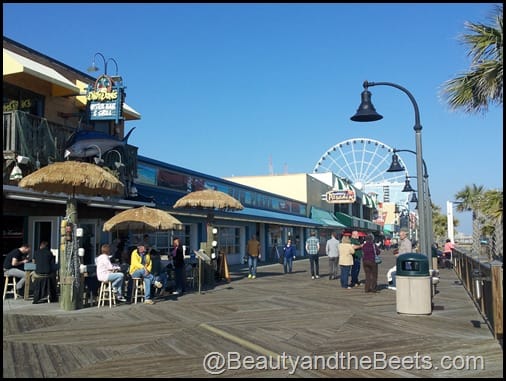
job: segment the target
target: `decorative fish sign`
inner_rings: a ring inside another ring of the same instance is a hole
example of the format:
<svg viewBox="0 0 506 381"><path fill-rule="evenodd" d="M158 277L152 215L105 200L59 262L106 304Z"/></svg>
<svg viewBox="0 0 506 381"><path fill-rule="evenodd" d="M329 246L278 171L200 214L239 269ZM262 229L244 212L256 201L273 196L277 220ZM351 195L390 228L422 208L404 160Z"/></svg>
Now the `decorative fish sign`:
<svg viewBox="0 0 506 381"><path fill-rule="evenodd" d="M135 128L134 126L122 140L121 140L102 132L94 131L78 131L71 135L67 142L64 157L66 159L72 157L78 157L82 158L87 157L101 155L112 149L121 145L126 145L130 135Z"/></svg>

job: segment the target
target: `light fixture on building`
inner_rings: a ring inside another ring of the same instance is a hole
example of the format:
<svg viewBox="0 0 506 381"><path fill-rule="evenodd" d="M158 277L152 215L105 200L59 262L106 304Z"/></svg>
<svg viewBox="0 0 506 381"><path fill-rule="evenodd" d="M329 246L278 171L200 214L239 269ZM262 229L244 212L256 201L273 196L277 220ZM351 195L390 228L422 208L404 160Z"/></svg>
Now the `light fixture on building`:
<svg viewBox="0 0 506 381"><path fill-rule="evenodd" d="M94 144L90 144L88 148L96 148L96 149L98 153L98 157L94 157L94 161L96 165L100 165L104 164L104 160L102 158L102 154L101 150L99 146Z"/></svg>
<svg viewBox="0 0 506 381"><path fill-rule="evenodd" d="M115 161L114 163L115 167L119 170L121 167L125 167L125 165L122 161L122 158L120 152L117 150L114 149L109 151L108 150L107 154L110 152L114 152L118 154L119 158L119 161Z"/></svg>
<svg viewBox="0 0 506 381"><path fill-rule="evenodd" d="M17 181L21 180L23 177L22 171L21 170L17 164L17 162L16 161L15 165L12 170L9 177L10 180Z"/></svg>
<svg viewBox="0 0 506 381"><path fill-rule="evenodd" d="M29 157L19 155L16 157L17 163L25 165L29 163L30 159Z"/></svg>
<svg viewBox="0 0 506 381"><path fill-rule="evenodd" d="M134 183L131 183L130 191L129 192L129 196L132 197L137 197L138 195L138 191Z"/></svg>
<svg viewBox="0 0 506 381"><path fill-rule="evenodd" d="M121 77L119 76L118 75L118 65L115 59L113 58L108 58L106 59L104 55L102 53L98 52L94 54L94 56L92 64L87 70L89 72L96 72L100 70L100 69L95 63L95 58L98 56L102 58L104 65L104 74L107 75L107 73L108 63L112 61L115 65L116 69L116 73L115 76L112 76L113 81L121 81Z"/></svg>

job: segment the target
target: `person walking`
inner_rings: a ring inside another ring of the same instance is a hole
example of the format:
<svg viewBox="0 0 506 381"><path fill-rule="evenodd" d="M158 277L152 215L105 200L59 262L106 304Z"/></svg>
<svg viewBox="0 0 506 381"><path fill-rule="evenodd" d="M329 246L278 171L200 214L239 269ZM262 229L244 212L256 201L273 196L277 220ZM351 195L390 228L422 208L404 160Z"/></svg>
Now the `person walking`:
<svg viewBox="0 0 506 381"><path fill-rule="evenodd" d="M337 279L337 272L339 253L339 240L337 240L337 234L334 232L331 233L331 238L327 241L326 246L326 253L328 257L329 263L329 280Z"/></svg>
<svg viewBox="0 0 506 381"><path fill-rule="evenodd" d="M406 228L401 228L399 234L400 240L399 238L398 249L394 250L394 254L396 257L399 255L412 252L413 249L411 240L408 237L408 232ZM396 265L389 269L387 273L388 289L396 290L396 282L395 278L396 274Z"/></svg>
<svg viewBox="0 0 506 381"><path fill-rule="evenodd" d="M256 275L258 259L261 258L260 249L260 243L257 239L256 235L253 235L247 243L248 264L249 272L248 279L255 279Z"/></svg>
<svg viewBox="0 0 506 381"><path fill-rule="evenodd" d="M359 231L353 230L351 236L350 240L352 245L355 250L353 257L353 264L351 270L351 282L350 287L359 287L360 284L359 275L361 267L362 257L363 256L362 247L363 245L359 238Z"/></svg>
<svg viewBox="0 0 506 381"><path fill-rule="evenodd" d="M305 248L309 256L310 263L310 267L311 275L312 279L319 279L319 259L318 255L320 248L320 243L314 231L312 231L311 236L307 239L305 244Z"/></svg>
<svg viewBox="0 0 506 381"><path fill-rule="evenodd" d="M373 234L368 234L365 238L365 242L362 247L363 257L362 257L365 276L366 277L364 291L367 292L377 292L377 287L378 265L375 260L375 256L380 254L381 250L379 248L374 242L374 238Z"/></svg>
<svg viewBox="0 0 506 381"><path fill-rule="evenodd" d="M286 244L283 248L284 255L283 262L284 273L292 273L292 265L296 255L296 251L295 246L292 245L291 239L288 239Z"/></svg>
<svg viewBox="0 0 506 381"><path fill-rule="evenodd" d="M340 243L339 248L339 255L340 275L340 279L341 287L345 289L351 289L348 282L350 274L351 269L353 264L353 255L355 250L352 244L349 236L343 236Z"/></svg>
<svg viewBox="0 0 506 381"><path fill-rule="evenodd" d="M454 247L454 245L448 237L445 242L443 250L444 265L447 269L452 267L452 255Z"/></svg>

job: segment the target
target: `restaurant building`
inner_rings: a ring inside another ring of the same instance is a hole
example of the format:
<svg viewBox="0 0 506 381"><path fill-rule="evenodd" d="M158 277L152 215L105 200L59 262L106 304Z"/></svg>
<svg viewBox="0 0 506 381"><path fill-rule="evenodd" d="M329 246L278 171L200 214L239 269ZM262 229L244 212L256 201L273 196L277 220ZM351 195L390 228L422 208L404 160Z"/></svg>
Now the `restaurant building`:
<svg viewBox="0 0 506 381"><path fill-rule="evenodd" d="M197 250L206 239L206 211L173 209L174 203L189 192L204 189L216 189L232 196L241 202L245 209L233 212L213 211L213 225L218 228L217 237L219 250L227 255L229 264L240 263L244 260L247 239L256 234L262 245L263 261L274 262L281 247L289 237L297 246L297 256L305 256L303 245L311 230L318 230L323 241L332 229L341 232L355 227L370 231L379 231L379 227L371 222L376 205L374 199L358 192L357 197L344 203L335 203L336 195L344 189L336 189L335 184L343 181L330 174L322 177L311 174L301 174L284 177L294 183L289 187L279 185L280 176L267 176L253 184L242 178L223 179L138 155L138 147L128 144L129 122L141 119L141 114L125 102L125 90L121 76L104 73L95 77L80 71L8 38L3 38L3 89L4 95L3 134L3 213L2 250L4 254L26 242L36 248L41 240L48 240L53 250L58 251L60 239L60 227L66 212L65 205L69 195L60 193L38 192L18 187L21 178L47 165L68 159L96 163L114 173L125 186L124 194L117 196L85 196L76 194L80 228L84 229L80 244L84 251L83 264L93 264L101 244L122 237L132 243L137 237L134 233L116 231L103 233L102 224L119 211L144 205L166 210L184 223L183 230L154 232L149 234L150 243L163 252L168 251L174 236L179 236L187 247ZM79 156L77 146L89 137L87 149L95 151ZM106 138L93 140L94 133ZM76 157L67 157L69 149ZM285 189L292 189L295 193L287 193Z"/></svg>

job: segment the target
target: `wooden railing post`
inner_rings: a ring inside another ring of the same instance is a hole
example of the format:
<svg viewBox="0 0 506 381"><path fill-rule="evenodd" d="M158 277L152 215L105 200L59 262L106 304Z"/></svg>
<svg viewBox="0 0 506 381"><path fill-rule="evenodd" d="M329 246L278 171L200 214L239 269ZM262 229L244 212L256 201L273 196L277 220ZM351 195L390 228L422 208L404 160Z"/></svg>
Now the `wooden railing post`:
<svg viewBox="0 0 506 381"><path fill-rule="evenodd" d="M503 263L499 261L495 260L490 263L491 269L492 300L493 316L494 325L493 329L494 337L497 339L503 339L503 267Z"/></svg>

